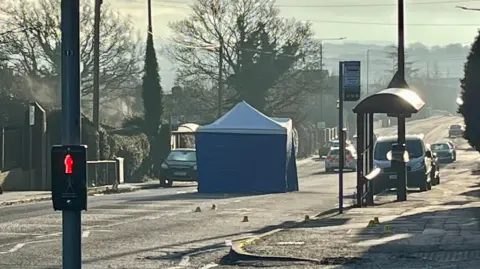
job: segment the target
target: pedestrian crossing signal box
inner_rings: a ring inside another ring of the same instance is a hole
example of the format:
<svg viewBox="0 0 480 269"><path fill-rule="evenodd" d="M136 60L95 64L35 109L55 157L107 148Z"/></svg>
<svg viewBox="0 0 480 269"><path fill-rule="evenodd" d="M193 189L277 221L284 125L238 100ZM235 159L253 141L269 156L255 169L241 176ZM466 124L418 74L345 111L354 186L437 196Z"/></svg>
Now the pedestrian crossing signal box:
<svg viewBox="0 0 480 269"><path fill-rule="evenodd" d="M51 185L52 199L54 210L69 211L81 211L87 209L87 145L61 145L59 146L53 146L51 152Z"/></svg>

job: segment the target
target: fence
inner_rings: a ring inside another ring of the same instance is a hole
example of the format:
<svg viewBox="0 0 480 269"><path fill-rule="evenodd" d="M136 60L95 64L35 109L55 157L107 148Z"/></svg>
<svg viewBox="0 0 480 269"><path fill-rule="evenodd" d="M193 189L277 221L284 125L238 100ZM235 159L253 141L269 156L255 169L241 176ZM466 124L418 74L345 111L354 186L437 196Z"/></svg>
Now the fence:
<svg viewBox="0 0 480 269"><path fill-rule="evenodd" d="M87 161L87 187L95 187L109 185L116 185L120 183L124 183L124 171L123 158L117 158L114 160L105 160L91 161Z"/></svg>
<svg viewBox="0 0 480 269"><path fill-rule="evenodd" d="M24 133L22 128L16 127L8 127L2 126L0 130L0 168L2 172L10 171L10 170L21 167L23 162L24 143Z"/></svg>

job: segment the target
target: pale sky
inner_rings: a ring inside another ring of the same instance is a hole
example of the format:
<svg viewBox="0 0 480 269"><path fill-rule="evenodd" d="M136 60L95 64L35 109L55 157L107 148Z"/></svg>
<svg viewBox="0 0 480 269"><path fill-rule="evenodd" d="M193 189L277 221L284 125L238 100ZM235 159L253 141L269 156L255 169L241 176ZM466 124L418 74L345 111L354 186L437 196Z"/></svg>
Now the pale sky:
<svg viewBox="0 0 480 269"><path fill-rule="evenodd" d="M350 0L276 0L284 17L293 17L299 20L311 21L317 37L326 39L330 38L347 37L346 42L358 41L370 43L396 42L396 0L364 0L360 1ZM480 8L480 0L405 0L406 43L420 42L430 46L454 43L470 44L476 35L480 24L480 12L462 10L454 7L458 5L473 8ZM189 12L188 3L192 3L192 0L153 0L153 9L154 35L160 39L167 39L169 35L167 24L169 21L182 20ZM104 2L111 4L115 10L126 16L131 16L133 21L140 30L146 29L147 22L146 9L146 0L104 0Z"/></svg>

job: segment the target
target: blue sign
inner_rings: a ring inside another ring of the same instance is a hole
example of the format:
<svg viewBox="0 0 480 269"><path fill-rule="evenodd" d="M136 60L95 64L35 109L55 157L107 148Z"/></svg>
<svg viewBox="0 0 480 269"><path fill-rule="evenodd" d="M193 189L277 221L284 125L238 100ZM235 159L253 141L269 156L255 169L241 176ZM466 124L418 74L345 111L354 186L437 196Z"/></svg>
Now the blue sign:
<svg viewBox="0 0 480 269"><path fill-rule="evenodd" d="M360 65L360 61L343 61L342 83L344 96L344 101L356 101L360 99L361 95L361 84Z"/></svg>

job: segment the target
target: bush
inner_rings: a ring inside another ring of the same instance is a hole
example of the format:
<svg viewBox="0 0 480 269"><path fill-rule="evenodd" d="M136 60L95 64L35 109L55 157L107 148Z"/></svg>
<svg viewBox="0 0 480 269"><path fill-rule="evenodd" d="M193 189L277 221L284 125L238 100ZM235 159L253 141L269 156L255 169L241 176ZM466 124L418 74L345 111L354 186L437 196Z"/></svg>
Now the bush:
<svg viewBox="0 0 480 269"><path fill-rule="evenodd" d="M471 47L471 50L467 58L467 61L464 67L464 76L461 80L461 98L464 102L459 107L458 112L463 115L465 124L466 125L465 138L473 148L480 149L480 121L478 120L480 117L480 110L478 104L478 100L480 100L480 79L478 75L480 72L480 35L478 35Z"/></svg>
<svg viewBox="0 0 480 269"><path fill-rule="evenodd" d="M110 133L108 137L108 144L111 154L110 158L119 157L124 158L125 180L127 182L141 182L145 180L145 176L149 172L149 168L147 164L149 162L148 158L150 150L150 145L148 141L148 138L145 134L130 130L118 130Z"/></svg>
<svg viewBox="0 0 480 269"><path fill-rule="evenodd" d="M137 131L121 130L111 130L108 132L101 127L99 133L100 144L99 147L99 155L101 160L112 160L116 157L120 157L124 158L125 182L137 182L142 181L145 175L148 171L144 171L140 169L141 165L148 155L150 148L147 137L143 134ZM61 113L59 110L49 111L47 118L47 129L50 142L50 145L61 144ZM89 149L93 149L95 141L95 131L93 123L86 116L82 116L82 144L87 145ZM92 150L87 150L88 160L94 160L96 156ZM107 184L103 181L104 177L100 177L101 181L97 181L97 184Z"/></svg>

